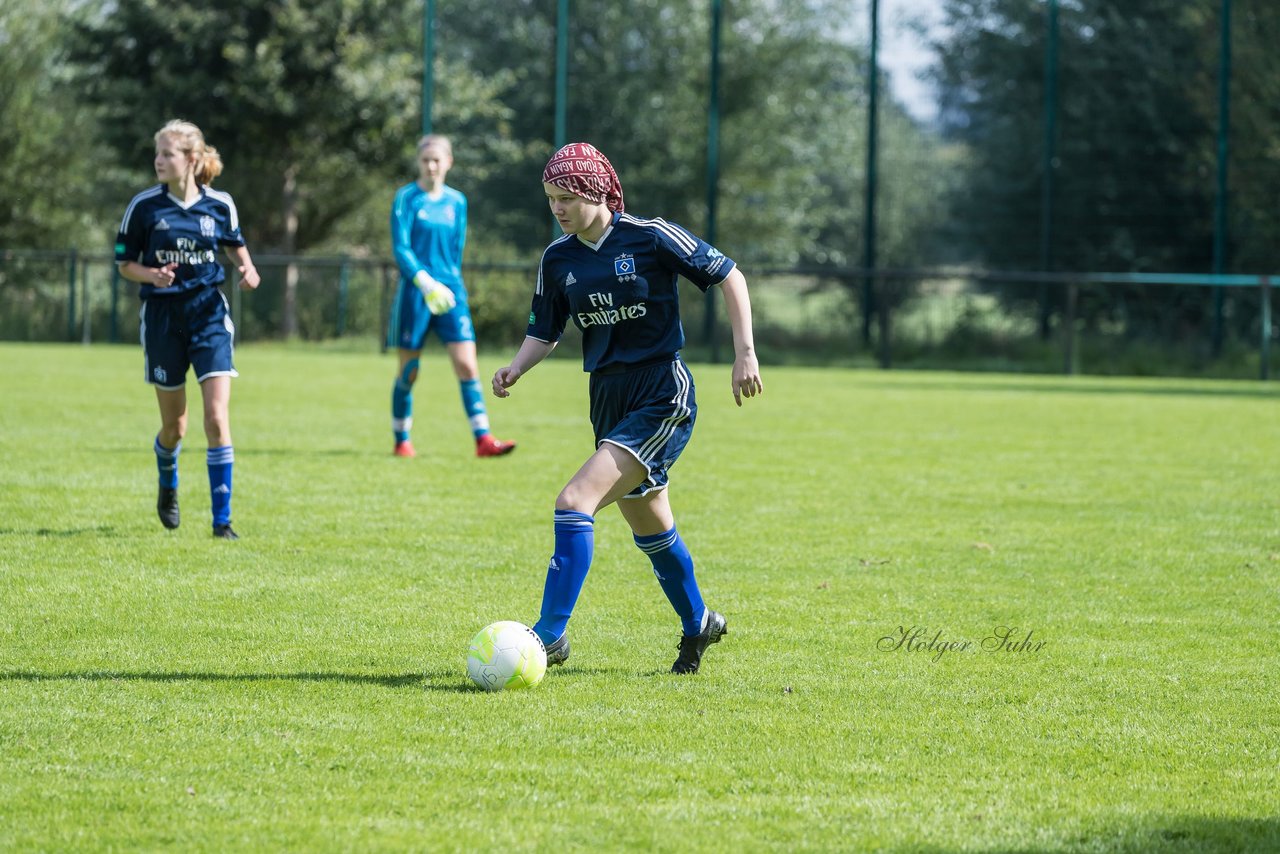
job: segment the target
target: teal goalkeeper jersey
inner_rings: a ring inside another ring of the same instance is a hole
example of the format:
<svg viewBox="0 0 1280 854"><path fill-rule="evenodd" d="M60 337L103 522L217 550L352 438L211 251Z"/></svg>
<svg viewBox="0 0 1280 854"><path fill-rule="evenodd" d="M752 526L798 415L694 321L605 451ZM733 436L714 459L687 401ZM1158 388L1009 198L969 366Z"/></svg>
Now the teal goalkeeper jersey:
<svg viewBox="0 0 1280 854"><path fill-rule="evenodd" d="M397 190L392 208L390 221L393 252L403 283L411 283L417 272L424 270L437 281L449 287L459 296L465 296L461 268L467 221L467 199L462 193L448 186L444 187L439 198L433 199L414 181Z"/></svg>

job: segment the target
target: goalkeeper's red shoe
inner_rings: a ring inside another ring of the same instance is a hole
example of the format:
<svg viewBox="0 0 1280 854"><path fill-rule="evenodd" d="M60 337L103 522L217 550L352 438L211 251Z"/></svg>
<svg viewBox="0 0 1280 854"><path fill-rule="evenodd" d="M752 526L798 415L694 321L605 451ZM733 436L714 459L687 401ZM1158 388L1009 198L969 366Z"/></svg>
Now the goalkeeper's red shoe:
<svg viewBox="0 0 1280 854"><path fill-rule="evenodd" d="M485 434L476 439L476 457L494 457L506 455L515 449L517 443L510 441L498 440L490 434Z"/></svg>
<svg viewBox="0 0 1280 854"><path fill-rule="evenodd" d="M416 452L410 440L404 440L395 444L393 455L399 457L411 458L416 457Z"/></svg>

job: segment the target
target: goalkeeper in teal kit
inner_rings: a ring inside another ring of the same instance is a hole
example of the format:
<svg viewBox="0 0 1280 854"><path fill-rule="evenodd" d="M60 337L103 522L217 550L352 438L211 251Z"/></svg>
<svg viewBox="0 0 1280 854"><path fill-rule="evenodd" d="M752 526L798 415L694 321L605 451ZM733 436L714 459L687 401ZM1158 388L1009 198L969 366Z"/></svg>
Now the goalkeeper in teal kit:
<svg viewBox="0 0 1280 854"><path fill-rule="evenodd" d="M475 336L460 268L467 225L467 202L464 195L444 182L453 162L450 140L440 135L427 135L417 144L419 178L397 190L390 217L393 252L401 275L396 299L394 332L399 353L399 367L392 393L392 424L395 456L416 457L410 434L413 422L413 388L417 380L420 356L428 334L434 332L446 348L460 386L461 399L475 439L477 457L503 456L514 450L516 443L497 439L491 434L478 373Z"/></svg>
<svg viewBox="0 0 1280 854"><path fill-rule="evenodd" d="M679 352L684 343L679 311L678 278L685 277L700 289L721 288L736 350L730 387L737 403L763 390L753 343L750 305L745 278L730 258L675 223L624 213L622 187L608 159L590 144L576 143L562 147L547 164L541 180L552 212L565 234L543 251L525 341L509 365L496 371L491 384L499 398L552 351L570 320L582 333L584 370L589 373L590 414L596 449L556 497L554 520L554 550L547 571L539 620L533 627L546 646L548 665L564 664L570 653L567 625L593 559L595 515L616 502L682 625L678 656L671 669L676 674L697 673L705 650L729 631L725 616L705 606L689 551L676 528L668 494L669 471L690 438L697 412L694 381Z"/></svg>

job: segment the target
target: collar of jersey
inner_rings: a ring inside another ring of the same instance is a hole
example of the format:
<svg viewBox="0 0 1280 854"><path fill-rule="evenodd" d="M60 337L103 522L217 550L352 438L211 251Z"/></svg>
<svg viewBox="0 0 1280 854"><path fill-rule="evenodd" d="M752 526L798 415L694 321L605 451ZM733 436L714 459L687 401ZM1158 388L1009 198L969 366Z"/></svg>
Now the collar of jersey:
<svg viewBox="0 0 1280 854"><path fill-rule="evenodd" d="M602 234L599 240L594 243L585 240L580 234L576 235L579 241L594 251L598 251L612 232L614 227L613 221Z"/></svg>
<svg viewBox="0 0 1280 854"><path fill-rule="evenodd" d="M204 187L201 185L199 194L189 205L174 195L166 188L165 193L171 201L183 210L188 210L200 201L204 196Z"/></svg>

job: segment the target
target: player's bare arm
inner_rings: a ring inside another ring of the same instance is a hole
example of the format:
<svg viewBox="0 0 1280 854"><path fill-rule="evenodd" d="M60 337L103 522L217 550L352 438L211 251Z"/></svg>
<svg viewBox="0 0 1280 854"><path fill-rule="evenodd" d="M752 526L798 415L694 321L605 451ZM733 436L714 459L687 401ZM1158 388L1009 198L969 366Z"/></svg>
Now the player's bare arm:
<svg viewBox="0 0 1280 854"><path fill-rule="evenodd" d="M225 252L235 265L240 276L239 285L242 289L249 290L256 289L260 283L260 277L247 248L240 245L240 247L226 247Z"/></svg>
<svg viewBox="0 0 1280 854"><path fill-rule="evenodd" d="M743 397L751 398L764 391L754 346L750 299L745 278L736 267L721 284L733 336L735 358L731 378L732 390L736 404L741 407Z"/></svg>
<svg viewBox="0 0 1280 854"><path fill-rule="evenodd" d="M498 370L492 380L492 389L496 397L505 398L510 395L509 389L525 374L549 355L556 346L555 342L544 342L527 336L510 364Z"/></svg>
<svg viewBox="0 0 1280 854"><path fill-rule="evenodd" d="M128 261L118 265L121 275L128 280L161 288L172 286L175 280L177 263L171 263L158 267L149 267L135 261Z"/></svg>

